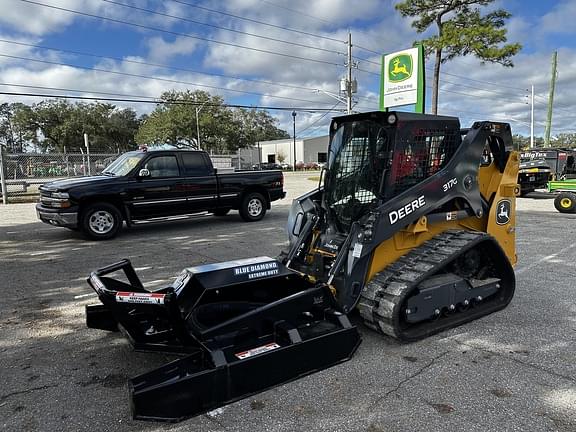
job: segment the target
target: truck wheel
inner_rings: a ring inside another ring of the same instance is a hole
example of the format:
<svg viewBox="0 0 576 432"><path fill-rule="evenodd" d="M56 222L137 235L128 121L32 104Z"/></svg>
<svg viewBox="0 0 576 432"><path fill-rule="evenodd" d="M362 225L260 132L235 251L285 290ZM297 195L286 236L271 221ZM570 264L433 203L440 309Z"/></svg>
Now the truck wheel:
<svg viewBox="0 0 576 432"><path fill-rule="evenodd" d="M218 209L211 212L216 216L225 216L229 213L230 209Z"/></svg>
<svg viewBox="0 0 576 432"><path fill-rule="evenodd" d="M243 200L239 212L241 216L244 220L248 222L257 221L261 220L264 216L266 212L266 202L264 197L260 193L254 192L246 195Z"/></svg>
<svg viewBox="0 0 576 432"><path fill-rule="evenodd" d="M557 210L562 213L576 213L576 194L569 192L563 192L558 194L554 201L554 205Z"/></svg>
<svg viewBox="0 0 576 432"><path fill-rule="evenodd" d="M116 236L122 225L122 217L118 209L113 205L105 203L96 203L89 206L82 212L81 226L84 234L91 239L96 240L101 240L110 239Z"/></svg>

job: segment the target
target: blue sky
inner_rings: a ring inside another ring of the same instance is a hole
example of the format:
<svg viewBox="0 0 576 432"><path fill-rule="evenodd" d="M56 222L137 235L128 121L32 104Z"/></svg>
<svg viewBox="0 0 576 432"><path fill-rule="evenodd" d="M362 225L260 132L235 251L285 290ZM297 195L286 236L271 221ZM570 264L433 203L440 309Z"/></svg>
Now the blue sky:
<svg viewBox="0 0 576 432"><path fill-rule="evenodd" d="M352 32L353 54L359 66L354 72L359 85L355 109L362 112L377 109L379 88L379 65L381 54L408 47L419 37L410 26L410 20L401 17L394 9L394 0L365 0L358 2L339 0L41 0L0 0L0 40L0 58L0 91L97 96L105 93L136 96L151 99L170 89L202 89L222 96L227 103L288 108L311 108L334 109L329 113L300 111L297 120L297 136L324 134L331 115L336 115L345 107L327 93L338 93L340 79L344 74L347 32ZM464 127L476 120L492 119L510 121L514 132L529 134L530 109L529 87L535 85L535 135L543 135L552 52L557 49L560 56L552 133L576 132L572 106L576 93L576 1L497 0L492 7L502 7L514 14L507 24L509 41L523 44L523 50L514 60L515 68L482 63L469 56L444 64L441 83L439 113L459 116ZM285 130L291 130L291 112L271 111ZM38 98L0 95L0 102L17 100L27 103L38 102ZM141 113L150 111L154 105L117 103L122 106L131 106ZM89 55L73 54L65 51L81 52Z"/></svg>

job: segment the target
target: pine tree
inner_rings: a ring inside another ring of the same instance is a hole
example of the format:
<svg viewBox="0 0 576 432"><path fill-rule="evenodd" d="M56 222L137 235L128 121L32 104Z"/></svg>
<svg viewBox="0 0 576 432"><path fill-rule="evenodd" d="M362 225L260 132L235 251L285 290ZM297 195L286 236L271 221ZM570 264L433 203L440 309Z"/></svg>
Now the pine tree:
<svg viewBox="0 0 576 432"><path fill-rule="evenodd" d="M523 47L518 43L507 44L505 21L511 17L510 13L502 9L496 10L483 15L479 7L489 6L495 0L404 0L396 5L396 9L405 17L416 17L412 24L418 33L422 33L435 24L437 29L437 34L423 40L427 56L434 54L434 68L432 98L432 113L437 114L440 68L442 64L456 57L472 55L485 62L498 63L509 68L513 66L511 59Z"/></svg>

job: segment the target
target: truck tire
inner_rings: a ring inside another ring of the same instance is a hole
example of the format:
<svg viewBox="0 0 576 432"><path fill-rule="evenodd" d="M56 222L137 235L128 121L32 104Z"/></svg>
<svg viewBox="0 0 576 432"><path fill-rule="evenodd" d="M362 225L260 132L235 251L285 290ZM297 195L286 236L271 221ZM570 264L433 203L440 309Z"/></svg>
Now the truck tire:
<svg viewBox="0 0 576 432"><path fill-rule="evenodd" d="M569 192L560 192L556 197L554 201L554 205L557 210L562 213L576 213L576 194Z"/></svg>
<svg viewBox="0 0 576 432"><path fill-rule="evenodd" d="M225 216L229 213L230 209L228 208L224 209L217 209L212 212L215 216L219 216L220 217Z"/></svg>
<svg viewBox="0 0 576 432"><path fill-rule="evenodd" d="M263 195L257 192L253 192L246 195L242 201L241 208L240 206L239 212L241 216L245 221L250 222L258 221L262 219L266 213L266 201Z"/></svg>
<svg viewBox="0 0 576 432"><path fill-rule="evenodd" d="M113 205L101 202L92 204L85 208L81 217L81 228L83 233L89 238L95 240L103 240L110 239L116 236L122 225L123 220L120 211Z"/></svg>

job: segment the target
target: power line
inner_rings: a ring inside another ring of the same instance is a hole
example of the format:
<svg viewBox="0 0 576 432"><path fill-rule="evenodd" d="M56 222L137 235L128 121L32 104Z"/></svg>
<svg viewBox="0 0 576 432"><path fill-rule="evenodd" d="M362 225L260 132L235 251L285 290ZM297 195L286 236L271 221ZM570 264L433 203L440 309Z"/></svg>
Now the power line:
<svg viewBox="0 0 576 432"><path fill-rule="evenodd" d="M448 81L444 79L441 79L438 81L442 84L448 84L455 85L461 87L469 88L478 90L492 93L505 96L510 96L522 98L523 96L518 94L504 93L500 91L496 90L487 89L474 86L460 83L456 83L451 81Z"/></svg>
<svg viewBox="0 0 576 432"><path fill-rule="evenodd" d="M381 67L381 62L377 62L367 59L354 56L356 57L353 57L357 60L362 61L366 63L371 64L376 66ZM357 44L356 46L355 44L354 47L358 48Z"/></svg>
<svg viewBox="0 0 576 432"><path fill-rule="evenodd" d="M84 89L83 90L66 88L59 87L39 86L21 84L0 82L0 86L7 87L19 87L23 88L47 90L62 91L77 93L86 93L103 95L108 96L115 96L127 98L134 98L147 99L150 97L143 95L136 95L121 93L103 92ZM334 108L341 102L338 102L329 109L319 109L319 110L328 112L334 111ZM193 102L179 101L185 104L202 105L202 102L194 103ZM162 104L167 99L159 99L153 99ZM244 105L236 105L240 107L248 107ZM235 105L223 104L227 106L237 106ZM179 100L173 100L175 104ZM207 104L208 107L211 104Z"/></svg>
<svg viewBox="0 0 576 432"><path fill-rule="evenodd" d="M190 23L202 25L235 33L246 35L271 41L283 43L292 46L297 46L340 55L345 55L345 53L327 49L304 44L292 41L288 41L238 30L228 28L216 25L194 20L174 15L172 15L152 10L111 0L100 0L102 1L111 4L156 15L179 20Z"/></svg>
<svg viewBox="0 0 576 432"><path fill-rule="evenodd" d="M442 71L443 74L479 83L492 85L500 87L503 87L515 90L527 91L529 89L504 85L486 81L469 78L464 76ZM298 14L309 17L328 24L336 25L334 22L328 21L312 15L282 6L270 1L264 0L262 1L280 8L285 9ZM382 53L356 44L354 46L359 49L378 55L382 55ZM381 63L358 57L353 57L357 59L376 66L381 67ZM361 69L357 69L362 72L375 75L379 75L381 74ZM361 30L356 30L361 33L370 34ZM425 68L430 71L433 71L433 68Z"/></svg>
<svg viewBox="0 0 576 432"><path fill-rule="evenodd" d="M378 76L382 75L379 73L374 72L366 70L359 68L357 68L355 69L361 72L363 72L367 74Z"/></svg>
<svg viewBox="0 0 576 432"><path fill-rule="evenodd" d="M106 92L96 91L84 89L83 90L66 88L56 87L42 86L28 85L13 83L4 83L0 82L0 86L7 87L17 87L35 89L61 91L80 93L86 93L103 95L108 96L115 96L135 98L147 98L150 96L128 94L120 93Z"/></svg>
<svg viewBox="0 0 576 432"><path fill-rule="evenodd" d="M354 46L359 49L381 56L383 54L382 52L378 52L355 44ZM373 62L372 62L370 63L375 63Z"/></svg>
<svg viewBox="0 0 576 432"><path fill-rule="evenodd" d="M172 31L126 21L83 12L65 8L49 5L31 0L18 0L22 2L74 14L116 23L153 31L200 40L206 42L219 44L267 54L317 63L342 67L341 64L332 62L304 57L256 48L202 37L190 34Z"/></svg>
<svg viewBox="0 0 576 432"><path fill-rule="evenodd" d="M328 111L327 111L321 116L316 120L304 128L305 129L300 130L298 136L301 137L303 132L309 129L313 126L319 122L324 118L331 112L333 112L336 107L340 102L338 102Z"/></svg>
<svg viewBox="0 0 576 432"><path fill-rule="evenodd" d="M328 103L313 101L304 99L294 98L283 96L278 96L234 89L229 89L205 84L201 84L178 80L173 79L163 78L131 73L116 71L112 71L104 69L87 67L52 61L35 59L24 57L9 55L0 53L0 57L10 58L60 66L65 66L84 70L100 72L118 75L152 80L171 83L189 85L197 87L203 87L228 92L232 92L279 99L290 100L301 102L308 102L313 103L328 104Z"/></svg>
<svg viewBox="0 0 576 432"><path fill-rule="evenodd" d="M221 15L227 16L241 20L254 23L263 25L287 31L310 36L323 39L328 40L342 44L345 43L343 40L333 38L312 33L301 30L286 27L278 25L236 15L219 10L213 9L184 1L180 0L169 0L173 2L202 10L203 10Z"/></svg>
<svg viewBox="0 0 576 432"><path fill-rule="evenodd" d="M284 88L289 88L301 90L308 90L312 91L316 90L315 88L305 87L282 83L278 83L270 81L251 79L225 75L224 74L210 73L192 69L172 66L156 63L147 62L116 57L94 54L80 51L68 50L52 47L21 42L12 40L0 39L0 42L48 50L71 54L116 61L128 63L162 68L179 71L188 72L209 76L213 76L257 83L261 84L278 86Z"/></svg>
<svg viewBox="0 0 576 432"><path fill-rule="evenodd" d="M329 24L335 24L327 20L296 10L292 9L267 0L260 0L264 3L266 3L281 9L289 11L310 18Z"/></svg>
<svg viewBox="0 0 576 432"><path fill-rule="evenodd" d="M0 95L14 96L65 99L90 100L95 101L109 101L135 103L157 104L178 105L190 105L195 106L204 104L197 102L192 102L173 100L134 99L120 98L105 98L85 96L63 95L16 92L0 92ZM258 109L263 110L296 111L312 113L330 111L330 109L326 108L291 107L260 106L256 105L226 104L205 104L204 106L210 107L208 106L217 107L222 106L232 108Z"/></svg>
<svg viewBox="0 0 576 432"><path fill-rule="evenodd" d="M506 84L495 83L483 80L474 79L460 75L455 74L448 72L442 71L441 74L450 76L458 78L469 81L477 82L482 84L486 84L498 87L513 89L513 90L528 91L528 88L523 88L505 85ZM359 59L365 62L371 64L381 67L381 63L376 62L365 59ZM435 70L431 67L426 67L425 69L432 72ZM376 74L374 72L368 71L364 71L364 72Z"/></svg>
<svg viewBox="0 0 576 432"><path fill-rule="evenodd" d="M573 114L574 110L569 107L565 105L562 105L554 104L553 107L554 110L559 110L565 112L567 112ZM542 99L542 101L538 101L535 103L547 105L548 104L548 100L544 97L543 96L535 95L535 98Z"/></svg>
<svg viewBox="0 0 576 432"><path fill-rule="evenodd" d="M265 3L267 3L279 8L287 10L297 14L311 18L324 23L336 26L338 25L335 22L329 21L319 17L312 15L293 9L288 8L284 6L279 5L276 3L266 0L261 0ZM359 49L379 55L383 54L382 53L358 45L354 45ZM372 38L375 36L365 31L358 29L356 31L370 36ZM383 38L381 40L385 42ZM175 1L177 0L172 0ZM361 59L364 60L366 59Z"/></svg>

